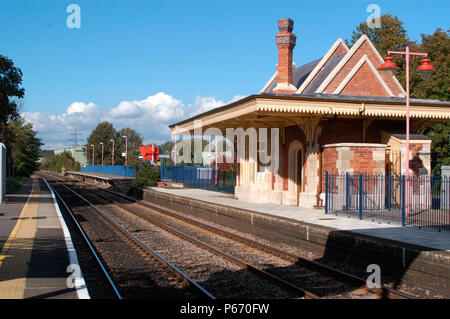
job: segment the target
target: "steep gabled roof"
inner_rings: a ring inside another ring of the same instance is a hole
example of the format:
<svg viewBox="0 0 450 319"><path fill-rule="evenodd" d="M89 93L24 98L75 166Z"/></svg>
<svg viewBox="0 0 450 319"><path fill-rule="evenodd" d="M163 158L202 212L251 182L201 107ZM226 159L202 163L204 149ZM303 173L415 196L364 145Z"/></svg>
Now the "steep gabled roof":
<svg viewBox="0 0 450 319"><path fill-rule="evenodd" d="M313 80L317 85L319 76L322 72L323 77L323 72L326 67L328 71L328 73L331 72L330 63L334 62L336 61L335 56L342 55L348 52L349 50L346 44L339 37L335 42L318 64L316 66L313 71L309 74L308 78L298 87L297 94L305 93L306 88L310 86Z"/></svg>
<svg viewBox="0 0 450 319"><path fill-rule="evenodd" d="M333 56L329 62L321 69L311 82L306 87L301 93L304 94L314 94L318 88L324 80L332 71L345 55L346 54L341 54L343 55L337 55Z"/></svg>
<svg viewBox="0 0 450 319"><path fill-rule="evenodd" d="M352 64L356 64L359 60L358 56L366 54L373 57L372 64L381 65L384 61L383 59L373 44L367 36L368 35L363 34L336 66L333 70L324 80L315 92L316 93L320 93L335 94L333 88L339 86L342 78L347 76L352 68ZM388 76L385 75L381 76L379 71L375 69L375 75L378 75L384 78L385 82L389 82L391 91L399 92L398 96L405 96L406 94L403 88L394 75ZM330 84L334 81L334 86ZM393 96L396 96L394 93ZM353 60L357 59L357 61Z"/></svg>
<svg viewBox="0 0 450 319"><path fill-rule="evenodd" d="M362 35L350 50L341 39L337 40L323 57L294 69L293 74L293 85L298 89L296 94L307 95L311 95L320 93L341 95L358 95L396 97L403 97L406 95L404 90L394 75L389 75L383 74L377 69L384 61L369 38L365 35ZM262 89L259 93L272 93L277 84L277 73L275 73ZM375 89L371 90L367 84L370 83Z"/></svg>

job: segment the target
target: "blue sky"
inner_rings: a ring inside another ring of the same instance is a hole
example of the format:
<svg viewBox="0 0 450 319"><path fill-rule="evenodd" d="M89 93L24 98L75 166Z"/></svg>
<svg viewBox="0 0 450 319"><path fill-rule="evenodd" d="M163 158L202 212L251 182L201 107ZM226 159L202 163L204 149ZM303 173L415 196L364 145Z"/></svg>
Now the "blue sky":
<svg viewBox="0 0 450 319"><path fill-rule="evenodd" d="M288 17L294 20L294 32L297 36L297 45L294 51L294 60L298 66L323 56L337 38L349 39L353 30L371 14L366 11L367 6L373 3L380 6L382 14L390 12L403 22L411 40L420 40L420 33L432 34L436 28L449 29L450 1L296 1L232 0L186 1L104 0L43 1L0 0L0 53L12 59L23 72L23 84L26 94L22 109L27 120L33 123L47 148L69 145L70 132L77 128L87 136L92 128L101 120L111 120L118 129L124 126L136 127L147 142L166 140L170 138L167 125L193 114L258 92L274 72L277 61L277 51L274 37L277 32L277 19ZM67 5L77 3L81 9L81 29L69 29L66 24Z"/></svg>

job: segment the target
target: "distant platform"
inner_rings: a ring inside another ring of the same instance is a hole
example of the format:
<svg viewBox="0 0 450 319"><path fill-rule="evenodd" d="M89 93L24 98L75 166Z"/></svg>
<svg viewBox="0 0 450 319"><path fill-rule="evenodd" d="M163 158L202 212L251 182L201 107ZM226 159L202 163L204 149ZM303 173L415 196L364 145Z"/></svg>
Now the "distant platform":
<svg viewBox="0 0 450 319"><path fill-rule="evenodd" d="M64 174L71 178L88 182L102 185L108 187L112 187L119 191L123 193L127 193L132 187L132 183L135 178L133 177L129 177L118 175L105 174L101 173L85 172L79 172L69 171Z"/></svg>

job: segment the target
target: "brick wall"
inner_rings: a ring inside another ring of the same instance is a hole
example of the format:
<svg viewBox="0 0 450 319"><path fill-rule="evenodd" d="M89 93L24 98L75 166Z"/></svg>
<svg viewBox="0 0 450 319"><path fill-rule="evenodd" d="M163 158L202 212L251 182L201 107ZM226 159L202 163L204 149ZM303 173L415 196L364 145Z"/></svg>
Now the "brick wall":
<svg viewBox="0 0 450 319"><path fill-rule="evenodd" d="M389 95L385 89L373 73L368 64L364 63L340 93L342 95L370 96L374 96L389 97Z"/></svg>
<svg viewBox="0 0 450 319"><path fill-rule="evenodd" d="M376 69L383 63L379 61L375 53L367 41L365 41L345 64L341 70L337 74L324 90L324 93L332 94L353 68L360 60L366 54ZM393 79L389 75L379 72L380 75L386 83L392 93L396 96L401 92L395 83ZM367 91L367 95L372 96L380 96L378 91ZM382 96L387 96L385 92ZM375 79L377 82L379 81Z"/></svg>

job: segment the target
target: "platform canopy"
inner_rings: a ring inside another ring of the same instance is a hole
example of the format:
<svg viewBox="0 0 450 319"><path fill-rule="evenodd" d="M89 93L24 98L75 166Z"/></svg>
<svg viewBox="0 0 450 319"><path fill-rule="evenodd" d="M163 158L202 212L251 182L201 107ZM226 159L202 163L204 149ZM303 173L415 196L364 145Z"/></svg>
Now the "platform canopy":
<svg viewBox="0 0 450 319"><path fill-rule="evenodd" d="M295 125L300 126L312 119L318 121L322 119L333 118L363 119L372 120L406 120L406 102L404 97L373 97L351 96L319 94L311 95L281 95L264 93L249 96L233 103L217 108L169 126L173 135L186 134L193 134L195 125L201 124L203 130L212 127L221 129L241 127L245 129L249 127L276 127L281 128ZM450 120L450 102L434 100L410 99L410 113L411 129L415 131L423 127L439 122L445 122Z"/></svg>

